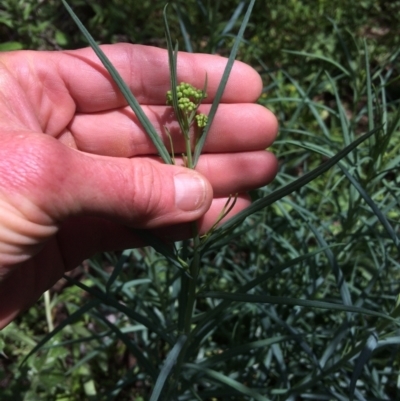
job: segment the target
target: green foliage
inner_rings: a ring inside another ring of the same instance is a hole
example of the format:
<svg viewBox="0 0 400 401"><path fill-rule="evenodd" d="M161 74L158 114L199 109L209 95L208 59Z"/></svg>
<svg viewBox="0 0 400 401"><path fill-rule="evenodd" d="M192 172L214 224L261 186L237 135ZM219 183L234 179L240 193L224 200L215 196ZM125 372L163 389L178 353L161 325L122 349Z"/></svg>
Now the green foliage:
<svg viewBox="0 0 400 401"><path fill-rule="evenodd" d="M184 361L178 358L186 339L179 336L182 312L180 270L151 248L95 256L79 269L84 281L67 280L75 285L51 293L55 331L48 336L42 302L0 333L0 381L2 400L76 400L147 400L151 397L169 400L348 400L352 393L355 400L398 399L399 344L400 222L400 156L398 76L397 70L398 24L396 17L400 2L301 0L257 2L238 57L257 67L266 85L259 102L276 112L281 126L279 138L272 148L280 160L280 173L274 182L251 195L261 201L310 173L366 132L374 130L374 134L323 175L251 215L229 235L206 243L198 278L200 291ZM97 40L108 42L123 40L165 46L162 19L163 2L106 1L87 2L75 0L70 4ZM1 35L9 48L50 48L87 46L57 2L16 2L5 1L0 11ZM181 30L187 50L228 53L241 19L244 1L171 1L171 35L176 38ZM23 359L35 346L38 350L19 368ZM187 244L178 242L177 249L184 249Z"/></svg>

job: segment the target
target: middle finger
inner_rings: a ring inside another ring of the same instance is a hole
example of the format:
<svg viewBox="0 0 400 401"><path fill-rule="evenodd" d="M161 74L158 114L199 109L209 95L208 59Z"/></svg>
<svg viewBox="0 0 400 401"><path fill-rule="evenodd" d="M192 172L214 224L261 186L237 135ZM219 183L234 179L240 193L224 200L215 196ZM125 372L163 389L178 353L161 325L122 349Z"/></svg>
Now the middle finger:
<svg viewBox="0 0 400 401"><path fill-rule="evenodd" d="M95 154L118 157L129 157L156 154L156 149L142 127L132 110L127 107L110 111L90 114L77 114L69 125L68 130L61 135L59 139L82 151ZM212 153L218 153L252 151L264 149L271 145L276 136L278 127L275 116L264 107L256 104L220 104L211 128L203 152ZM184 140L173 114L171 107L161 106L142 106L145 112L166 146L170 150L170 141L166 133L165 126L171 134L175 153L179 154L185 151ZM199 111L208 114L210 109L210 105L201 105Z"/></svg>

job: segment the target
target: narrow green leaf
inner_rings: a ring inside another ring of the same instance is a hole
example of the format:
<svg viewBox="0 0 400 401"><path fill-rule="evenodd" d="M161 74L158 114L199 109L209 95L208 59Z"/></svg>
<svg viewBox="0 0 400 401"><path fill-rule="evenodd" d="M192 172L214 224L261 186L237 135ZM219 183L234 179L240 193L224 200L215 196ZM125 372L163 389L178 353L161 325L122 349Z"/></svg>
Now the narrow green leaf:
<svg viewBox="0 0 400 401"><path fill-rule="evenodd" d="M241 1L236 8L232 15L230 19L226 24L220 35L222 39L218 41L218 42L213 50L214 54L218 48L223 44L223 37L228 35L229 33L234 27L244 7L246 2L245 1Z"/></svg>
<svg viewBox="0 0 400 401"><path fill-rule="evenodd" d="M193 161L193 165L196 166L203 149L205 142L217 110L222 97L224 91L240 44L246 27L248 23L255 1L256 0L251 0L251 1L248 7L237 36L236 35L235 41L233 46L226 66L222 77L209 113L208 118L208 122L201 135L195 149L194 154Z"/></svg>
<svg viewBox="0 0 400 401"><path fill-rule="evenodd" d="M325 250L323 249L319 249L317 250L290 260L258 276L240 287L235 293L238 294L245 293L271 279L278 276L282 272L287 269L301 264L301 263ZM230 300L224 300L202 319L198 323L194 331L194 335L198 337L198 341L201 341L201 337L204 332L207 332L209 326L213 327L216 323L215 322L220 314L225 310L232 301Z"/></svg>
<svg viewBox="0 0 400 401"><path fill-rule="evenodd" d="M391 225L388 220L376 204L364 189L361 185L344 167L340 162L339 166L345 175L359 193L361 196L370 207L375 215L379 220L392 240L394 244L397 248L400 253L400 240L395 231Z"/></svg>
<svg viewBox="0 0 400 401"><path fill-rule="evenodd" d="M160 326L153 322L151 320L119 302L111 296L95 288L89 287L81 282L70 277L66 275L62 276L68 281L74 284L85 291L93 296L106 305L108 305L125 314L133 320L134 320L146 327L148 329L156 333L168 343L171 344L173 340Z"/></svg>
<svg viewBox="0 0 400 401"><path fill-rule="evenodd" d="M314 225L309 222L307 223L321 247L326 247L324 252L328 260L336 280L337 285L344 305L351 305L353 304L350 292L348 286L341 268L340 267L334 254L330 248L327 248L328 245L325 239Z"/></svg>
<svg viewBox="0 0 400 401"><path fill-rule="evenodd" d="M95 313L96 317L102 321L108 327L114 332L117 338L125 344L127 348L137 360L140 366L144 368L151 377L155 380L157 376L157 372L151 360L147 358L141 349L135 344L134 340L120 330L116 325L111 323L106 317L99 313Z"/></svg>
<svg viewBox="0 0 400 401"><path fill-rule="evenodd" d="M104 345L102 346L97 348L91 351L84 354L84 356L77 360L75 364L71 366L68 370L64 371L63 373L67 378L81 367L90 362L99 358L102 352L105 352L105 347Z"/></svg>
<svg viewBox="0 0 400 401"><path fill-rule="evenodd" d="M265 339L254 341L244 344L237 345L230 348L222 352L207 358L203 361L198 364L206 368L209 367L214 366L223 362L228 361L240 355L244 355L248 356L251 352L259 348L264 349L272 345L280 342L291 341L296 337L293 335L277 336Z"/></svg>
<svg viewBox="0 0 400 401"><path fill-rule="evenodd" d="M270 205L276 201L284 197L301 188L328 170L358 146L364 141L374 134L381 128L377 128L363 135L346 147L320 166L313 170L291 183L256 201L251 205L220 226L220 227L215 230L214 235L224 235L224 231L228 230L233 227L239 224L249 216Z"/></svg>
<svg viewBox="0 0 400 401"><path fill-rule="evenodd" d="M186 335L181 335L172 349L169 353L161 370L155 384L153 392L151 396L150 401L158 401L166 381L171 373L172 370L187 339Z"/></svg>
<svg viewBox="0 0 400 401"><path fill-rule="evenodd" d="M357 381L361 375L363 369L365 365L369 360L371 358L372 354L377 346L378 342L378 337L377 333L372 332L368 338L366 342L365 346L361 352L357 360L355 367L354 367L349 388L350 401L354 400L354 394L356 389L356 385Z"/></svg>
<svg viewBox="0 0 400 401"><path fill-rule="evenodd" d="M300 113L304 107L308 107L314 116L325 137L330 139L330 132L323 119L319 110L317 109L323 109L327 110L331 114L336 114L333 109L329 109L322 105L312 100L314 87L317 85L318 79L322 73L321 71L317 73L306 90L306 91L300 86L299 81L295 79L286 71L282 69L282 73L287 77L299 93L301 95L301 99L293 98L282 98L280 97L276 99L278 103L288 102L300 103L297 107L286 126L290 129L298 119ZM275 99L271 99L269 102L273 101Z"/></svg>
<svg viewBox="0 0 400 401"><path fill-rule="evenodd" d="M128 86L102 50L97 44L91 35L84 26L65 0L61 0L70 15L88 42L120 90L126 100L134 112L159 153L160 157L168 164L172 164L171 156L148 118L143 111L139 103Z"/></svg>
<svg viewBox="0 0 400 401"><path fill-rule="evenodd" d="M129 252L124 252L120 257L111 274L106 284L106 292L108 293L112 285L115 281L120 273L125 263L126 263L130 256L132 252L128 251Z"/></svg>
<svg viewBox="0 0 400 401"><path fill-rule="evenodd" d="M177 14L180 27L182 35L185 45L186 51L190 53L193 53L193 48L190 40L190 36L186 28L185 22L181 12L181 8L179 6L175 5L174 4L174 8Z"/></svg>
<svg viewBox="0 0 400 401"><path fill-rule="evenodd" d="M199 365L188 363L183 366L187 368L198 371L206 375L212 379L224 385L232 388L236 390L239 394L250 397L257 401L271 401L267 398L256 391L223 374L211 369L205 368Z"/></svg>
<svg viewBox="0 0 400 401"><path fill-rule="evenodd" d="M374 311L369 309L323 301L292 298L276 296L260 295L237 293L230 293L214 291L201 293L197 297L204 298L209 298L229 300L231 301L247 303L263 303L284 305L299 306L332 310L355 313L374 316L389 320L395 322L396 319L382 313Z"/></svg>
<svg viewBox="0 0 400 401"><path fill-rule="evenodd" d="M367 101L368 121L368 125L370 131L374 128L373 102L374 100L372 94L372 88L373 86L371 78L370 65L369 54L367 45L365 40L364 38L363 45L364 43L365 61L366 84L367 96Z"/></svg>
<svg viewBox="0 0 400 401"><path fill-rule="evenodd" d="M43 337L37 344L24 358L21 363L22 367L28 359L41 348L57 334L67 326L72 324L76 321L81 318L83 314L87 313L91 309L96 307L100 304L99 300L95 299L87 303L80 308L65 319L60 322L55 328L55 329Z"/></svg>
<svg viewBox="0 0 400 401"><path fill-rule="evenodd" d="M175 47L173 46L167 16L167 9L168 3L164 8L163 13L165 33L167 44L168 57L170 74L170 80L172 99L172 105L180 127L182 133L186 131L186 128L182 124L183 118L181 118L181 111L178 105L177 84L178 86L177 73L177 67L178 47L178 43L176 43Z"/></svg>
<svg viewBox="0 0 400 401"><path fill-rule="evenodd" d="M351 75L352 79L356 79L354 77L354 69L352 65L352 58L349 51L348 47L340 31L336 22L332 19L328 17L327 18L332 24L335 32L340 44L343 51L344 57L345 58L349 68L349 72ZM352 34L353 40L354 38Z"/></svg>
<svg viewBox="0 0 400 401"><path fill-rule="evenodd" d="M339 63L327 57L311 53L299 51L285 50L283 50L283 52L295 55L317 59L328 62L336 67L341 71L348 77L350 77L351 73L347 70Z"/></svg>
<svg viewBox="0 0 400 401"><path fill-rule="evenodd" d="M346 111L340 98L340 97L337 86L334 80L328 72L326 72L328 79L331 84L333 89L339 116L341 126L341 130L343 135L344 140L344 144L347 146L351 143L352 139L353 138L350 138L351 131L349 125L349 121L347 117Z"/></svg>
<svg viewBox="0 0 400 401"><path fill-rule="evenodd" d="M332 340L327 346L322 356L319 361L320 367L324 368L331 357L334 358L337 351L338 347L343 340L345 338L349 335L350 327L349 322L345 321L345 322L341 324L340 328L337 331L333 339Z"/></svg>

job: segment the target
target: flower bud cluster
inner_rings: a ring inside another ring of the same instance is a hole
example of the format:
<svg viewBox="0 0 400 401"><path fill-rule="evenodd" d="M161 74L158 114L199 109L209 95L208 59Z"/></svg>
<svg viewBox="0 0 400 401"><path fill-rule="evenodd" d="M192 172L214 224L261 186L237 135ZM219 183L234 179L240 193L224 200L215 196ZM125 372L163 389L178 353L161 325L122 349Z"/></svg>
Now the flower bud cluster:
<svg viewBox="0 0 400 401"><path fill-rule="evenodd" d="M199 114L195 116L197 124L198 127L201 128L205 127L207 124L208 120L208 116L204 114Z"/></svg>
<svg viewBox="0 0 400 401"><path fill-rule="evenodd" d="M197 89L188 83L182 82L177 86L176 91L177 89L178 106L183 112L189 113L195 110L202 99L206 97L206 94L201 90ZM170 90L166 93L167 99L167 105L172 105L172 91Z"/></svg>

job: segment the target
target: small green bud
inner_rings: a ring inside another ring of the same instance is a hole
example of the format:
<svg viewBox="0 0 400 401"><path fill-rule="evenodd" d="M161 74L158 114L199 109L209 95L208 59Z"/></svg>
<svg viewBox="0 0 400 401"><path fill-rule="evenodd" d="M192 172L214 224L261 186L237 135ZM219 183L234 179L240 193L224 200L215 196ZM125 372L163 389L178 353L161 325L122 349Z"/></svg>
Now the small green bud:
<svg viewBox="0 0 400 401"><path fill-rule="evenodd" d="M181 111L185 114L187 118L195 111L201 102L208 95L202 90L194 87L190 84L185 82L181 82L176 88L177 100L178 106ZM203 114L199 114L195 116L197 126L201 128L206 126L208 121L208 117ZM166 101L167 105L172 105L173 101L172 96L172 91L168 90L166 94Z"/></svg>
<svg viewBox="0 0 400 401"><path fill-rule="evenodd" d="M197 124L199 128L202 128L206 126L208 121L208 116L202 113L195 116Z"/></svg>

